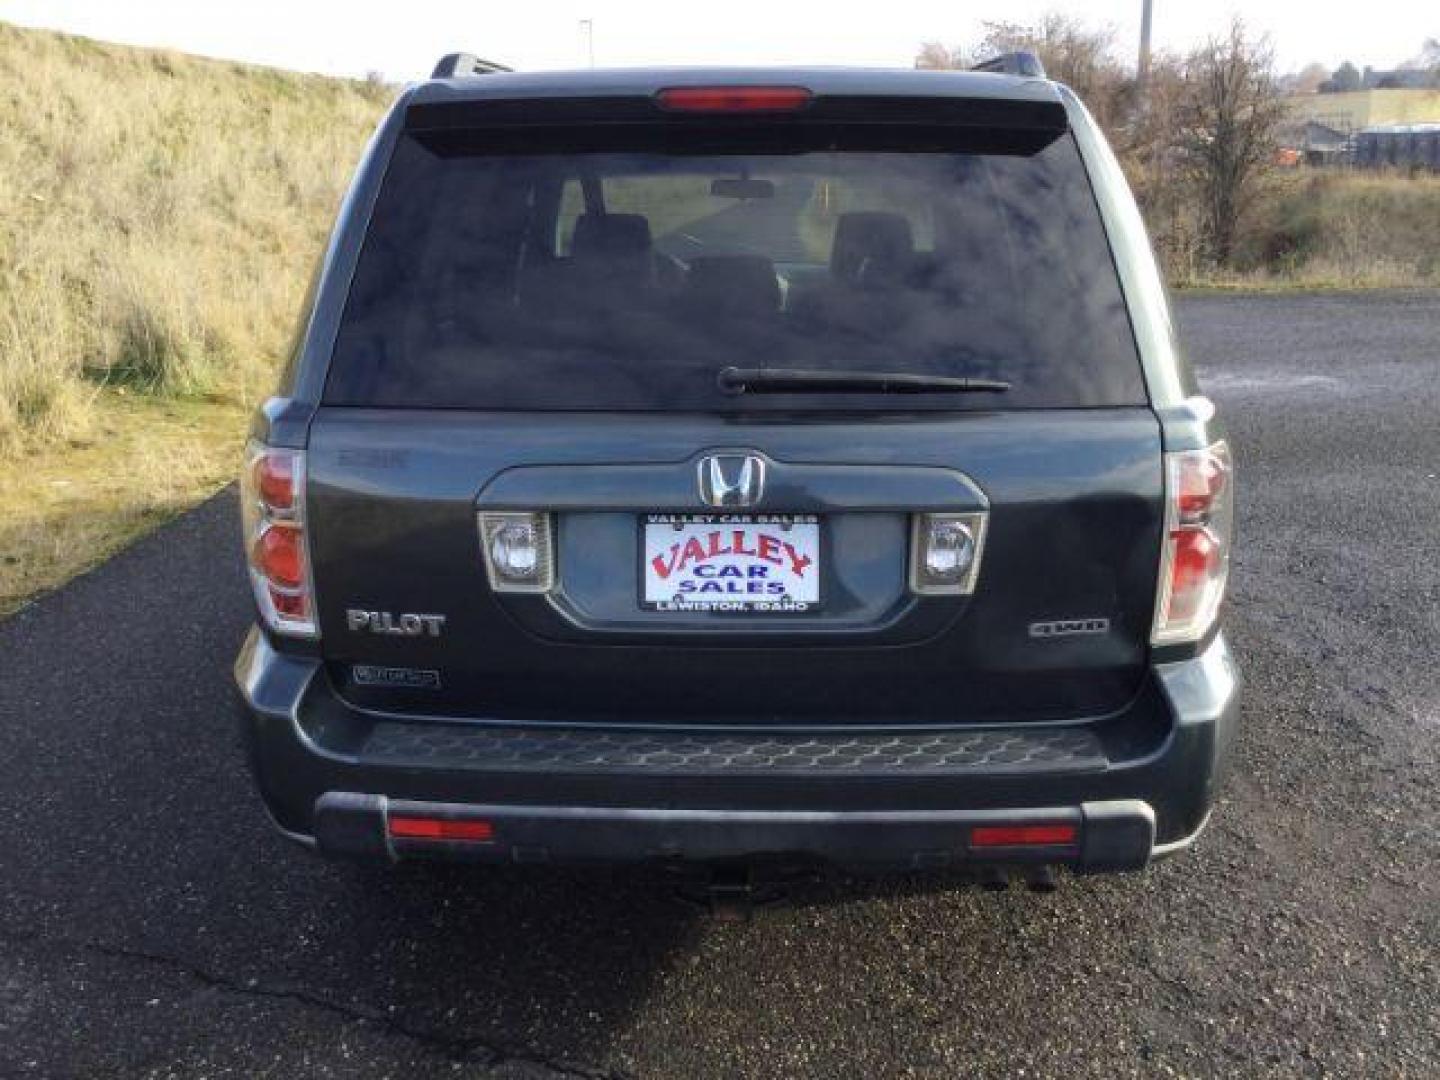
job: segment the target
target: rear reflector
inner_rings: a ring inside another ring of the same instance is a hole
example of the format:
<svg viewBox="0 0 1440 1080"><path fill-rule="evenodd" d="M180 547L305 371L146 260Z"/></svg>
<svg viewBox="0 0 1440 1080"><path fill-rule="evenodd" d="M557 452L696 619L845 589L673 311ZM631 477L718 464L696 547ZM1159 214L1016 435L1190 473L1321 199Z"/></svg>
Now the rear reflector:
<svg viewBox="0 0 1440 1080"><path fill-rule="evenodd" d="M672 111L711 113L780 112L799 110L809 104L812 98L811 91L803 87L785 86L715 86L711 87L681 87L662 89L657 95L657 100L662 108Z"/></svg>
<svg viewBox="0 0 1440 1080"><path fill-rule="evenodd" d="M1078 829L1074 824L1046 824L1042 825L1008 826L984 826L974 828L971 833L971 848L1072 845L1077 841Z"/></svg>
<svg viewBox="0 0 1440 1080"><path fill-rule="evenodd" d="M389 835L393 838L450 841L490 842L495 838L492 822L481 820L460 820L425 817L403 816L391 816L388 821Z"/></svg>

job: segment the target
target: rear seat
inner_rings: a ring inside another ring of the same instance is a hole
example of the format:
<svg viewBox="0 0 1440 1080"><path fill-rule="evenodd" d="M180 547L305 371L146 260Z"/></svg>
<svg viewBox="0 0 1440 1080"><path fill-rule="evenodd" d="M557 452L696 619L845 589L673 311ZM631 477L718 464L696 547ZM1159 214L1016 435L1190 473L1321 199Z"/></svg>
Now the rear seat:
<svg viewBox="0 0 1440 1080"><path fill-rule="evenodd" d="M682 293L682 303L697 316L731 319L768 319L778 315L781 305L781 290L772 259L759 255L696 256L689 261L685 287Z"/></svg>
<svg viewBox="0 0 1440 1080"><path fill-rule="evenodd" d="M830 262L830 280L796 293L790 306L798 321L810 321L873 338L884 337L903 313L904 292L914 287L920 267L909 221L899 213L867 211L842 214L836 224Z"/></svg>
<svg viewBox="0 0 1440 1080"><path fill-rule="evenodd" d="M851 288L871 290L899 287L908 284L915 267L915 253L912 229L909 220L899 213L877 212L850 212L842 215L837 221L830 260L831 274L834 281Z"/></svg>
<svg viewBox="0 0 1440 1080"><path fill-rule="evenodd" d="M653 257L651 228L647 218L638 214L587 213L580 214L575 224L571 258L576 268L628 287L647 285L653 277Z"/></svg>
<svg viewBox="0 0 1440 1080"><path fill-rule="evenodd" d="M654 280L654 259L650 225L646 216L635 214L586 213L576 219L570 256L529 267L522 275L519 292L521 306L560 318L570 315L586 316L598 310L633 309L649 296Z"/></svg>

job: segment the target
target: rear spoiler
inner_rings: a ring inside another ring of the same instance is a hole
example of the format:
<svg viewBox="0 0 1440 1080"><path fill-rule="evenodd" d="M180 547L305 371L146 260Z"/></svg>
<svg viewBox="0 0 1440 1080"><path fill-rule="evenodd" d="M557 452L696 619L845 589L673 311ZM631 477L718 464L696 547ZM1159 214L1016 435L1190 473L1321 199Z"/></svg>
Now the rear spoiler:
<svg viewBox="0 0 1440 1080"><path fill-rule="evenodd" d="M776 85L760 83L750 76L711 85L691 77L665 83L674 73L640 73L633 80L603 73L599 83L560 84L506 80L465 87L423 87L405 108L404 129L422 136L438 152L520 152L528 141L538 153L554 134L554 149L566 146L576 151L621 150L644 129L666 128L693 153L721 140L733 150L749 136L756 152L797 152L818 149L842 127L849 149L945 149L962 136L975 152L1031 154L1069 131L1069 116L1059 95L1000 87L985 79L970 79L974 94L958 94L913 80L892 90L884 81L857 85L820 76L815 90L805 84L808 71L793 77L778 73ZM463 52L444 56L433 71L436 80L488 75L512 70ZM1029 52L1006 53L979 66L976 71L1044 75L1039 60ZM671 95L718 92L722 101L691 108L675 107ZM757 92L766 99L762 108L744 102ZM777 146L774 133L784 129L789 132ZM734 101L725 101L725 90L732 90Z"/></svg>
<svg viewBox="0 0 1440 1080"><path fill-rule="evenodd" d="M887 132L903 142L926 131L938 137L945 131L1027 144L1024 154L1034 152L1069 131L1069 118L1061 101L931 96L879 96L817 95L805 108L786 113L767 113L758 122L754 114L683 114L664 109L653 95L615 94L583 97L484 97L458 101L422 101L409 104L405 111L405 130L416 133L431 134L485 131L491 140L508 131L520 138L540 138L545 131L566 132L578 147L624 139L625 129L662 127L680 137L683 132L715 131L741 135L749 132L764 141L767 131L848 128L852 133L867 129L883 141Z"/></svg>
<svg viewBox="0 0 1440 1080"><path fill-rule="evenodd" d="M442 79L476 76L514 71L510 67L463 52L443 55L432 72L432 79ZM1004 74L1028 77L1046 77L1044 66L1036 54L1026 50L1017 50L1000 54L971 67L970 71Z"/></svg>

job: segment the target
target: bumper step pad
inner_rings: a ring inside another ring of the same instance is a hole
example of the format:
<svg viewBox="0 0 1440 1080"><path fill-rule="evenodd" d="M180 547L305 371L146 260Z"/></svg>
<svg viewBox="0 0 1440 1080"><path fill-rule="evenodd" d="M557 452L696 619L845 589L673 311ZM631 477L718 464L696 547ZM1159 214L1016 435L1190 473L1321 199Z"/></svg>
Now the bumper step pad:
<svg viewBox="0 0 1440 1080"><path fill-rule="evenodd" d="M570 771L642 770L666 773L813 772L900 774L970 770L989 773L1011 773L1102 770L1107 763L1100 740L1089 730L1070 728L1029 731L979 729L972 731L802 734L658 732L529 727L472 727L456 724L378 723L358 755L364 760L385 764L484 769L488 771L551 769Z"/></svg>

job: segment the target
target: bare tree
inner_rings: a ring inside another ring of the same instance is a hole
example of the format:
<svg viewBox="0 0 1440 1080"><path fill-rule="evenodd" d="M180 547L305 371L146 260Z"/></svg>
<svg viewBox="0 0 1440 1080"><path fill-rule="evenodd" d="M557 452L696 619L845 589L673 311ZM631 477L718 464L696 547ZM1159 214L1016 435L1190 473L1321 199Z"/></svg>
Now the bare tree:
<svg viewBox="0 0 1440 1080"><path fill-rule="evenodd" d="M985 33L975 51L982 57L1021 49L1035 53L1045 68L1048 76L1071 87L1090 109L1104 129L1111 131L1124 121L1133 93L1133 78L1116 55L1114 29L1108 26L1092 26L1073 16L1057 12L1048 12L1032 25L998 22L985 22Z"/></svg>
<svg viewBox="0 0 1440 1080"><path fill-rule="evenodd" d="M1425 40L1419 53L1399 66L1402 71L1418 71L1427 73L1428 77L1425 81L1434 86L1440 86L1440 38L1431 37Z"/></svg>
<svg viewBox="0 0 1440 1080"><path fill-rule="evenodd" d="M1312 94L1318 92L1321 85L1327 81L1330 76L1329 70L1323 64L1312 62L1296 72L1286 76L1280 80L1283 89L1292 94Z"/></svg>
<svg viewBox="0 0 1440 1080"><path fill-rule="evenodd" d="M1044 66L1049 77L1072 87L1107 130L1123 120L1133 89L1133 79L1115 55L1115 33L1110 27L1093 27L1072 16L1051 11L1032 24L985 22L983 36L971 46L946 47L938 42L923 43L914 63L918 69L962 69L1001 53L1023 50L1034 53Z"/></svg>
<svg viewBox="0 0 1440 1080"><path fill-rule="evenodd" d="M1209 258L1217 265L1228 265L1233 257L1241 220L1253 202L1263 177L1274 158L1278 130L1287 110L1277 86L1272 53L1266 40L1248 38L1243 22L1236 19L1225 36L1211 40L1188 55L1183 70L1186 87L1177 111L1183 168L1197 193L1202 235Z"/></svg>
<svg viewBox="0 0 1440 1080"><path fill-rule="evenodd" d="M922 45L915 62L920 68L962 68L1002 52L1022 49L1036 53L1051 77L1072 87L1096 117L1116 151L1136 193L1156 247L1173 277L1193 277L1207 265L1231 263L1242 221L1254 200L1277 146L1277 130L1286 113L1268 44L1248 38L1242 23L1234 22L1227 34L1184 57L1156 54L1143 97L1136 92L1135 74L1117 54L1113 30L1053 12L1032 25L988 22L979 41L955 48L932 42ZM1312 81L1325 72L1312 69L1305 74Z"/></svg>
<svg viewBox="0 0 1440 1080"><path fill-rule="evenodd" d="M923 43L915 59L916 69L934 70L962 69L972 65L960 48L949 48L936 41Z"/></svg>
<svg viewBox="0 0 1440 1080"><path fill-rule="evenodd" d="M1352 92L1362 88L1362 77L1360 72L1353 63L1347 60L1343 62L1334 72L1330 78L1321 83L1318 88L1319 92L1326 93Z"/></svg>
<svg viewBox="0 0 1440 1080"><path fill-rule="evenodd" d="M1107 133L1143 213L1153 245L1168 275L1175 280L1190 280L1199 274L1202 262L1197 194L1194 185L1185 181L1186 152L1177 145L1181 105L1189 96L1184 60L1170 53L1154 53L1144 95L1119 128Z"/></svg>

